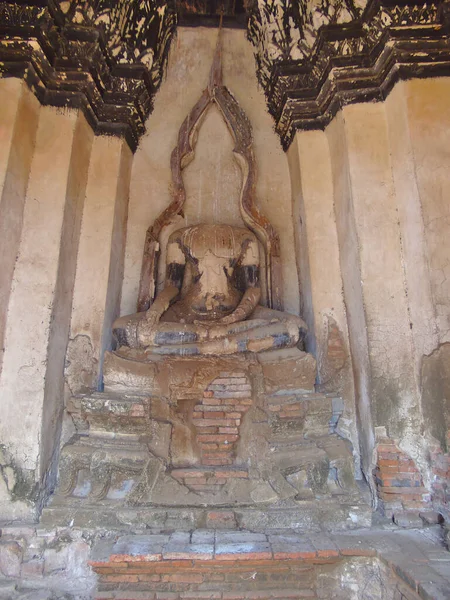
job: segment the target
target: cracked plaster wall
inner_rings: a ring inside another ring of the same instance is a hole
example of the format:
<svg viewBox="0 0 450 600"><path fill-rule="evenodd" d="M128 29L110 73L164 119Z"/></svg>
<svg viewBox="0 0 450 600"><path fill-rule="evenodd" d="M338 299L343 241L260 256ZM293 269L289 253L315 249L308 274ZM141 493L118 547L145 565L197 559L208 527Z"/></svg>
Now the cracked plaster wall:
<svg viewBox="0 0 450 600"><path fill-rule="evenodd" d="M119 315L123 269L130 174L133 156L125 141L114 137L99 136L94 139L88 175L85 206L81 229L71 323L70 337L65 370L67 394L74 394L102 387L101 375L104 351L112 347L112 323Z"/></svg>
<svg viewBox="0 0 450 600"><path fill-rule="evenodd" d="M300 287L309 286L311 297L310 317L314 331L320 383L325 381L342 391L349 409L355 401L363 468L369 477L372 469L373 427L383 426L420 468L428 486L431 479L427 453L435 437L444 449L448 414L448 369L446 360L450 313L448 278L450 261L449 212L450 156L448 144L450 129L450 78L400 81L384 103L351 105L343 108L324 132L298 132L289 152L291 172L298 170L298 192L294 200L300 203L301 222L297 217L297 230L306 232L310 279L304 282L300 270ZM328 355L330 351L330 316L338 326L341 342L332 342L332 347L343 346L343 367L330 375Z"/></svg>
<svg viewBox="0 0 450 600"><path fill-rule="evenodd" d="M7 121L2 128L2 152L0 156L0 169L2 188L2 210L6 212L8 235L2 238L2 243L11 244L2 255L7 267L2 271L3 357L0 376L0 392L2 400L0 427L1 458L0 463L0 507L2 518L29 518L42 500L44 487L52 485L62 418L64 381L63 377L64 361L69 330L77 251L89 159L93 133L83 116L75 111L63 111L48 107L40 107L26 85L18 80L0 79L0 93L6 100L5 109Z"/></svg>

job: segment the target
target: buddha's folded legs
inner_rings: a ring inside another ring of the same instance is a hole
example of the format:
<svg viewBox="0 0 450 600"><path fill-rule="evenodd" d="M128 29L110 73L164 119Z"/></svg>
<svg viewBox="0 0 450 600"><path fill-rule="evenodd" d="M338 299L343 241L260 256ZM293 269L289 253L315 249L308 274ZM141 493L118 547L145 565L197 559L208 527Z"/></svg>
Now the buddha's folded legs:
<svg viewBox="0 0 450 600"><path fill-rule="evenodd" d="M145 317L145 313L139 313L118 319L114 325L114 333L120 345L124 345L134 348L145 348L156 354L185 355L207 354L211 355L232 354L242 352L258 352L270 349L295 346L306 329L304 322L298 316L257 306L251 319L229 325L205 323L199 324L188 324L169 322L161 322L149 329Z"/></svg>

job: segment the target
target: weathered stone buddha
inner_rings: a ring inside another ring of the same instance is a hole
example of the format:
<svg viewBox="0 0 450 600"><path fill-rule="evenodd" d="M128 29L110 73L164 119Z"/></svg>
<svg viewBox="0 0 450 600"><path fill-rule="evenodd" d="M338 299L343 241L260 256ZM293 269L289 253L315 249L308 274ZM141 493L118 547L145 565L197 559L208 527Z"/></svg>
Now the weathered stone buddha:
<svg viewBox="0 0 450 600"><path fill-rule="evenodd" d="M178 230L171 234L167 245L166 276L164 288L147 311L119 318L113 326L115 336L120 345L143 349L158 354L193 355L199 354L214 355L232 354L242 352L259 352L271 349L296 346L307 329L302 319L293 315L259 306L261 295L259 276L259 247L255 236L250 230L226 225L201 224Z"/></svg>

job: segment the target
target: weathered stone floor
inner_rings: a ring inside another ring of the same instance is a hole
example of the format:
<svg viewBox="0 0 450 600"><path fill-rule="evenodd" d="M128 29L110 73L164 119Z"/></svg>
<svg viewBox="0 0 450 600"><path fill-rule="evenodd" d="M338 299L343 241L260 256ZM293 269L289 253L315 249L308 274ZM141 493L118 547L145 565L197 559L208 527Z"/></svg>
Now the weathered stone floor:
<svg viewBox="0 0 450 600"><path fill-rule="evenodd" d="M254 599L262 600L307 598L321 600L336 599L379 600L450 600L450 554L444 545L443 528L437 525L418 529L402 529L394 525L334 534L315 533L308 535L287 531L268 531L264 533L228 530L197 530L190 532L137 531L133 532L84 531L73 528L59 528L49 532L38 526L3 526L0 541L0 598L11 600L191 600L198 599L233 600Z"/></svg>

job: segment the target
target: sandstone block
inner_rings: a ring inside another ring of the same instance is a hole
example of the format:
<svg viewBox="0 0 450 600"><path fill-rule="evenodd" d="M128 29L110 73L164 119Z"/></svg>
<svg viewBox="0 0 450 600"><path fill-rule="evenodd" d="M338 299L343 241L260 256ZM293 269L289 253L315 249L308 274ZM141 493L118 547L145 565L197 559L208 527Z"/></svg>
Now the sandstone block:
<svg viewBox="0 0 450 600"><path fill-rule="evenodd" d="M12 541L7 541L9 542L0 543L0 572L7 577L19 577L20 573L23 551L20 545L16 542Z"/></svg>
<svg viewBox="0 0 450 600"><path fill-rule="evenodd" d="M313 391L316 377L316 362L313 356L301 351L296 348L291 348L262 353L258 355L258 359L261 365L263 373L265 389L268 394L274 394L291 390L308 390Z"/></svg>
<svg viewBox="0 0 450 600"><path fill-rule="evenodd" d="M120 392L127 392L134 391L139 394L144 390L149 395L158 395L161 391L158 385L156 376L157 372L157 367L155 363L146 363L129 360L112 352L106 352L105 356L103 373L104 387L105 391Z"/></svg>

